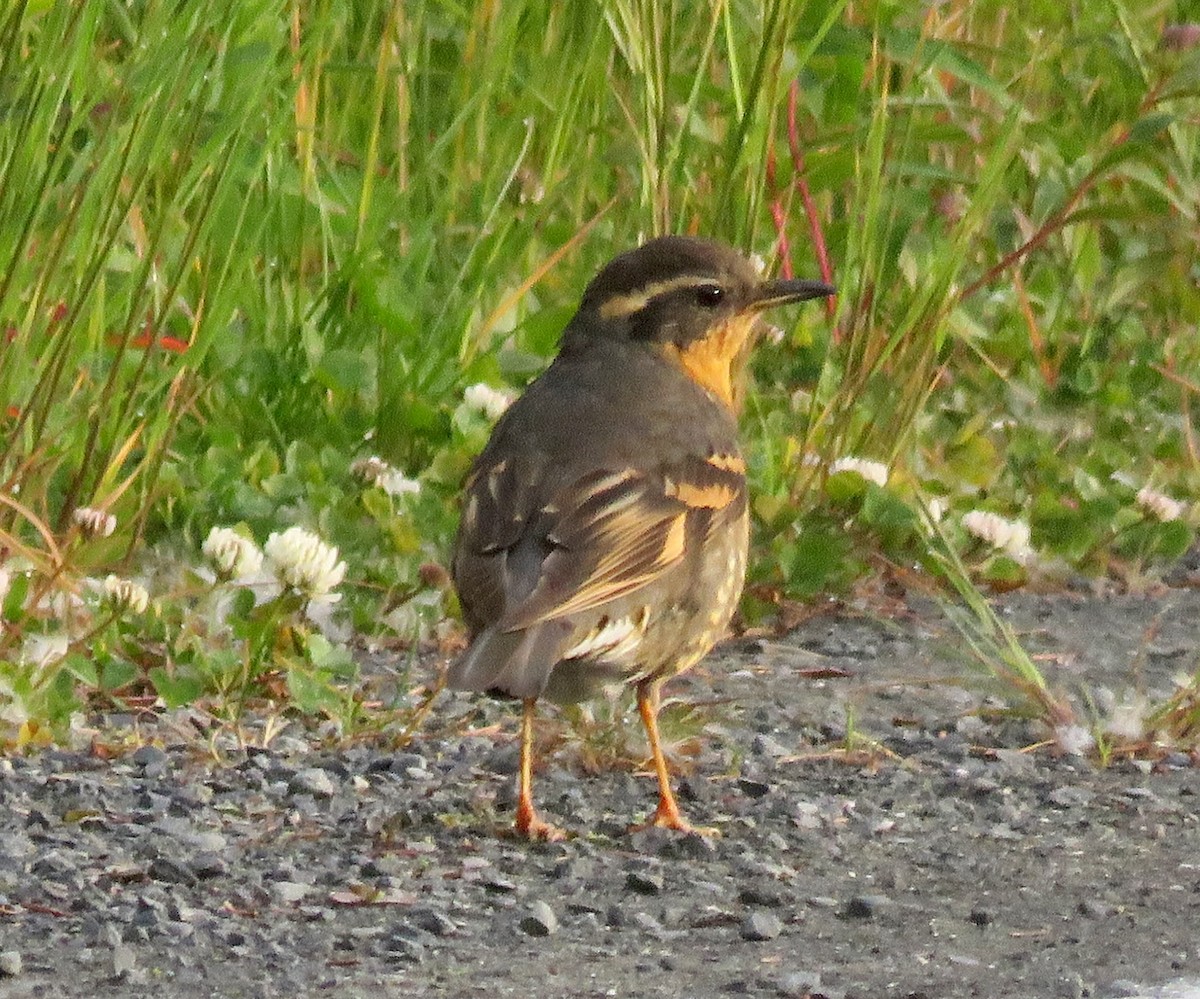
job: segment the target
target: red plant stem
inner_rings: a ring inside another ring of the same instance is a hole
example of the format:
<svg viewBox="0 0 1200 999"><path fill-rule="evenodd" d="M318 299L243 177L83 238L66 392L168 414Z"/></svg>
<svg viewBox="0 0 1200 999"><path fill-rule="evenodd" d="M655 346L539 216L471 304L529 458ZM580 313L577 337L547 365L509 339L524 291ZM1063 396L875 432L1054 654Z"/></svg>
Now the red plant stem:
<svg viewBox="0 0 1200 999"><path fill-rule="evenodd" d="M1099 164L1084 176L1062 206L1050 216L1036 232L1023 244L1010 252L964 289L950 305L952 307L965 300L990 283L1002 273L1020 261L1032 251L1042 246L1051 236L1071 223L1074 209L1104 176L1104 164ZM1149 90L1139 106L1138 115L1144 114L1157 103L1162 85L1161 82ZM1112 144L1112 150L1118 149L1130 140L1133 126L1125 126Z"/></svg>
<svg viewBox="0 0 1200 999"><path fill-rule="evenodd" d="M786 215L776 187L776 157L772 148L768 153L766 168L767 187L773 192L770 208L777 236L777 248L782 278L791 279L794 275L790 257L790 246L786 232Z"/></svg>
<svg viewBox="0 0 1200 999"><path fill-rule="evenodd" d="M800 140L797 116L799 89L799 80L793 80L789 89L787 111L788 144L793 164L796 187L800 194L808 222L822 280L833 284L833 272L820 218L805 175L805 160ZM834 297L829 297L824 300L828 317L832 319L837 311ZM842 335L840 329L835 329L835 340L840 341Z"/></svg>

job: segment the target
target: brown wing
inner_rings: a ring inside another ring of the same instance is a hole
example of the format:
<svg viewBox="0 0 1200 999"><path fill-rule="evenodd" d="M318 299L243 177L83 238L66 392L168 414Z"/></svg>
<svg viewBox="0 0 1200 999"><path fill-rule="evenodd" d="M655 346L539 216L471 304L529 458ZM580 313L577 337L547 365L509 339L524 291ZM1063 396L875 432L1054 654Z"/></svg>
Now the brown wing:
<svg viewBox="0 0 1200 999"><path fill-rule="evenodd" d="M499 631L512 632L584 612L635 591L662 577L685 558L688 538L701 538L718 523L743 514L745 503L744 465L738 455L689 458L651 471L628 468L599 470L552 491L539 486L538 478L551 470L502 461L477 473L469 483L456 563L464 605L475 625L495 624ZM552 493L546 502L533 502L548 491Z"/></svg>

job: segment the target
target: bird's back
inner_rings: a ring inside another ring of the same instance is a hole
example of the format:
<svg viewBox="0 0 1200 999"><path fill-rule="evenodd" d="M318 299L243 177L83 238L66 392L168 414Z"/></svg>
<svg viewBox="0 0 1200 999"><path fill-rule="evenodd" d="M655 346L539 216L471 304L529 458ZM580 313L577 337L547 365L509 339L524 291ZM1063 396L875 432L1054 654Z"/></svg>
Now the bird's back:
<svg viewBox="0 0 1200 999"><path fill-rule="evenodd" d="M452 669L451 684L474 689L494 688L523 698L548 693L568 699L585 695L598 683L630 677L644 669L670 669L702 644L701 655L724 628L741 587L746 534L745 486L733 414L661 355L598 340L562 354L505 414L469 475L452 571L474 644ZM719 607L708 608L697 587L723 590ZM691 619L699 612L713 627L700 634Z"/></svg>

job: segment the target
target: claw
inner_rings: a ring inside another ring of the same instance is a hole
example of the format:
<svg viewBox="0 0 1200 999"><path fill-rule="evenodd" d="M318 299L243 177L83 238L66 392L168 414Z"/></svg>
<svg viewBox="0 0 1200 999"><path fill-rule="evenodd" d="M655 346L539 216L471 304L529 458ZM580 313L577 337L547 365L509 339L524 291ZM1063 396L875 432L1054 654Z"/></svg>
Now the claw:
<svg viewBox="0 0 1200 999"><path fill-rule="evenodd" d="M515 832L520 836L533 841L558 842L566 839L568 835L566 831L540 818L531 810L527 812L519 810L514 826Z"/></svg>
<svg viewBox="0 0 1200 999"><path fill-rule="evenodd" d="M660 798L659 807L651 818L644 822L630 827L631 833L653 828L661 828L670 829L685 834L693 833L708 838L719 838L722 834L717 827L695 826L683 817L673 799L667 800Z"/></svg>

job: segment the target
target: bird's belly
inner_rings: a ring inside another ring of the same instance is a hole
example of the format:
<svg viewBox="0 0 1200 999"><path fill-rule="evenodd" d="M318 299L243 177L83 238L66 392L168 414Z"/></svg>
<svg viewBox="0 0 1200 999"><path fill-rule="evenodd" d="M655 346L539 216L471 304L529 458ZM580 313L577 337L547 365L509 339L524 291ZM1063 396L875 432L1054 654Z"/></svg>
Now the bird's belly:
<svg viewBox="0 0 1200 999"><path fill-rule="evenodd" d="M705 544L694 560L676 567L677 576L613 602L579 622L567 651L551 672L545 695L554 701L571 702L591 698L614 684L634 684L668 678L692 667L723 637L740 598L745 576L747 552L746 524L742 522Z"/></svg>

